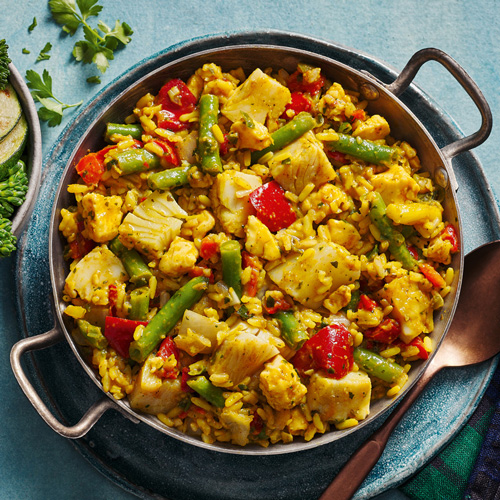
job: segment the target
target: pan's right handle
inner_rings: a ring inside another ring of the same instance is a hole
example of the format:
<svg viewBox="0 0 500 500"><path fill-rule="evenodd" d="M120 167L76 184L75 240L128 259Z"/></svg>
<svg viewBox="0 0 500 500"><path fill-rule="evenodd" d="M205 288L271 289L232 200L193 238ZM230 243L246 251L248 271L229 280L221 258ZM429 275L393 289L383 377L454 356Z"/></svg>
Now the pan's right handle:
<svg viewBox="0 0 500 500"><path fill-rule="evenodd" d="M472 99L481 114L482 122L478 131L466 137L460 139L444 147L441 151L444 156L449 160L461 153L469 150L478 146L486 140L490 134L492 127L492 115L491 110L486 100L477 85L467 73L454 59L444 52L438 49L432 48L427 48L421 50L414 54L400 74L394 82L385 88L397 96L402 94L413 80L421 66L430 60L433 60L439 63L448 70Z"/></svg>
<svg viewBox="0 0 500 500"><path fill-rule="evenodd" d="M41 349L49 347L63 339L59 329L55 328L43 334L25 338L17 342L12 348L10 358L12 368L15 376L21 388L34 407L46 423L56 432L60 435L67 438L76 439L85 435L108 409L117 409L117 405L111 401L107 396L103 398L90 407L90 408L76 425L68 427L58 421L44 403L32 385L25 373L21 364L21 358L23 354L29 351Z"/></svg>

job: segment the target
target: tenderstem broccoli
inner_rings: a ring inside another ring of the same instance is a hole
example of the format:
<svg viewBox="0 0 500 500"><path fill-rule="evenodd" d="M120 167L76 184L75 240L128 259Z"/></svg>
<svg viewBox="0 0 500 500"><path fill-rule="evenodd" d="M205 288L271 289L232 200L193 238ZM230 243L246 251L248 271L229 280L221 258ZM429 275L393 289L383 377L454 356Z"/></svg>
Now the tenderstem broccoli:
<svg viewBox="0 0 500 500"><path fill-rule="evenodd" d="M4 179L0 179L0 216L7 218L11 217L16 207L18 207L24 202L28 188L28 179L25 166L22 161L19 161L7 171L7 175Z"/></svg>
<svg viewBox="0 0 500 500"><path fill-rule="evenodd" d="M0 179L0 257L8 257L16 248L17 239L12 232L12 222L8 219L13 214L15 207L19 206L24 202L28 188L28 179L24 163L21 160L15 165L8 170L5 177Z"/></svg>
<svg viewBox="0 0 500 500"><path fill-rule="evenodd" d="M0 257L7 257L16 249L16 245L17 239L12 233L12 225L11 221L7 219L0 216Z"/></svg>

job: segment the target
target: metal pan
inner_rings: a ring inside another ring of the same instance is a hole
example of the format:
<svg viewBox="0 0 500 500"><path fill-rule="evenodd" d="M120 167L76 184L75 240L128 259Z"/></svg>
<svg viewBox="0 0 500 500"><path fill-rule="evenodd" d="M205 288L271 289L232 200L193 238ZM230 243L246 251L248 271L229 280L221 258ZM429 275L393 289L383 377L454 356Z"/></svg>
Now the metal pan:
<svg viewBox="0 0 500 500"><path fill-rule="evenodd" d="M65 338L85 371L98 387L103 388L98 375L82 356L70 333L71 325L62 312L65 306L60 296L68 270L62 257L64 242L58 231L60 209L71 204L66 185L75 181L76 177L73 166L87 151L102 148L105 122L121 122L138 99L147 92L156 93L166 79L174 77L185 79L206 62L214 62L226 70L242 66L247 73L257 67L285 68L291 72L299 62L320 66L330 80L340 82L344 87L360 92L369 102L369 112L380 114L388 119L393 137L405 139L417 149L422 163L445 192L444 218L455 223L462 241L462 226L455 193L458 188L451 164L452 158L481 144L490 134L492 122L491 113L488 105L477 86L462 68L450 56L436 49L424 49L414 55L393 83L384 84L365 72L357 70L320 54L289 47L243 43L237 37L218 47L176 58L138 80L116 97L103 112L98 115L78 142L61 178L52 212L49 239L49 256L51 280L58 325L49 332L22 340L15 345L11 353L11 362L14 373L22 389L47 424L59 434L69 438L83 437L108 409L114 409L136 422L140 421L170 436L193 445L221 452L249 455L265 455L295 452L325 444L345 437L371 423L393 407L419 377L425 368L425 363L415 366L410 373L410 379L398 398L391 400L381 400L374 403L369 417L354 428L326 433L308 442L297 440L289 444L276 444L266 449L249 446L242 448L222 443L206 444L197 438L181 433L162 424L156 417L139 413L131 409L127 401L116 401L108 394L92 406L76 425L68 427L59 422L43 403L22 368L21 357L25 352L48 347ZM421 66L432 59L443 65L466 91L477 106L482 118L480 129L471 135L440 148L417 118L398 97L407 89ZM443 308L436 317L433 335L437 348L446 333L454 313L460 288L463 266L463 254L455 255L452 263L456 277Z"/></svg>

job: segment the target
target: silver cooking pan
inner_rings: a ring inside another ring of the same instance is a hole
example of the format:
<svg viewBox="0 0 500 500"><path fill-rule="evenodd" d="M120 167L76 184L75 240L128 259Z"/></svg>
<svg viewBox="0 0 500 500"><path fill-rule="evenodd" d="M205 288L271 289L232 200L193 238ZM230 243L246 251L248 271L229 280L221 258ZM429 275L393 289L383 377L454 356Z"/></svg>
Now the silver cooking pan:
<svg viewBox="0 0 500 500"><path fill-rule="evenodd" d="M81 354L70 333L71 325L63 313L62 291L69 268L63 259L64 242L58 231L60 209L72 203L66 186L76 181L75 164L87 151L101 149L104 145L103 138L106 122L122 122L140 97L149 92L155 94L167 79L177 77L185 80L204 63L213 62L221 66L225 71L241 66L247 74L256 67L284 68L292 72L299 62L320 66L330 80L339 82L346 88L357 91L369 102L368 112L386 117L391 126L391 136L406 140L417 149L422 164L444 191L444 218L455 224L463 242L462 227L456 196L457 185L451 164L452 158L481 144L490 134L492 123L491 113L488 105L477 86L463 69L450 56L436 49L424 49L414 55L397 78L389 84L379 81L364 71L360 71L317 53L284 46L232 43L229 39L227 44L211 49L172 59L165 65L149 73L125 89L97 116L80 139L75 142L74 152L61 177L51 217L49 240L49 265L57 323L55 328L43 334L21 340L12 349L11 362L14 373L23 391L41 416L51 428L64 437L77 438L84 436L107 410L115 409L134 422L142 422L172 437L193 445L221 452L251 455L267 455L300 451L341 439L371 423L394 406L426 368L423 361L410 371L410 379L398 398L373 402L370 416L356 427L340 431L331 431L308 442L297 440L289 444L275 444L266 449L249 446L243 448L222 443L206 444L197 438L179 432L164 425L156 417L135 412L125 400L117 401L109 394L93 405L76 425L69 427L62 424L48 409L33 387L21 365L21 358L25 352L49 347L65 338L85 372L102 391L102 386L97 373ZM440 148L412 112L399 98L412 82L420 67L428 61L436 61L446 68L453 77L466 91L478 108L482 119L480 128L477 132ZM446 297L443 309L436 315L433 336L437 349L448 329L457 303L463 271L463 253L454 255L452 265L456 272L451 293Z"/></svg>

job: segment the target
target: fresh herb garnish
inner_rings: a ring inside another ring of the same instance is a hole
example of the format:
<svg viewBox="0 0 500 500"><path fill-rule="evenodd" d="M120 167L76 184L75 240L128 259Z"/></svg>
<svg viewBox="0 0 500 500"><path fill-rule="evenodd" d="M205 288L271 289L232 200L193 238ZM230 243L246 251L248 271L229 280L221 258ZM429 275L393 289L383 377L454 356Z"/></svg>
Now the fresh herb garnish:
<svg viewBox="0 0 500 500"><path fill-rule="evenodd" d="M55 97L52 91L52 79L48 71L45 69L42 76L33 70L27 70L26 76L28 87L32 89L31 93L33 97L39 101L42 105L38 112L40 119L48 122L48 125L52 127L60 124L61 122L64 110L81 105L83 101L73 104L66 104Z"/></svg>
<svg viewBox="0 0 500 500"><path fill-rule="evenodd" d="M98 5L96 0L77 0L75 5L75 0L49 0L49 6L54 20L62 26L62 30L73 36L81 24L85 39L76 42L72 53L76 60L85 64L94 63L102 74L109 66L109 61L114 59L114 52L120 45L125 45L130 42L133 31L127 23L117 20L113 29L108 26L103 22L99 20L97 29L93 28L87 23L87 19L100 13L102 6Z"/></svg>
<svg viewBox="0 0 500 500"><path fill-rule="evenodd" d="M36 62L50 59L50 55L47 53L52 49L52 45L49 41L40 52L36 60Z"/></svg>
<svg viewBox="0 0 500 500"><path fill-rule="evenodd" d="M30 50L26 49L28 48L23 48L22 51L23 54L29 54L31 53Z"/></svg>
<svg viewBox="0 0 500 500"><path fill-rule="evenodd" d="M37 25L37 20L35 16L33 19L33 20L32 24L28 27L28 31L31 32L32 32Z"/></svg>
<svg viewBox="0 0 500 500"><path fill-rule="evenodd" d="M93 84L100 84L101 82L100 77L98 76L92 76L86 79L87 82Z"/></svg>

